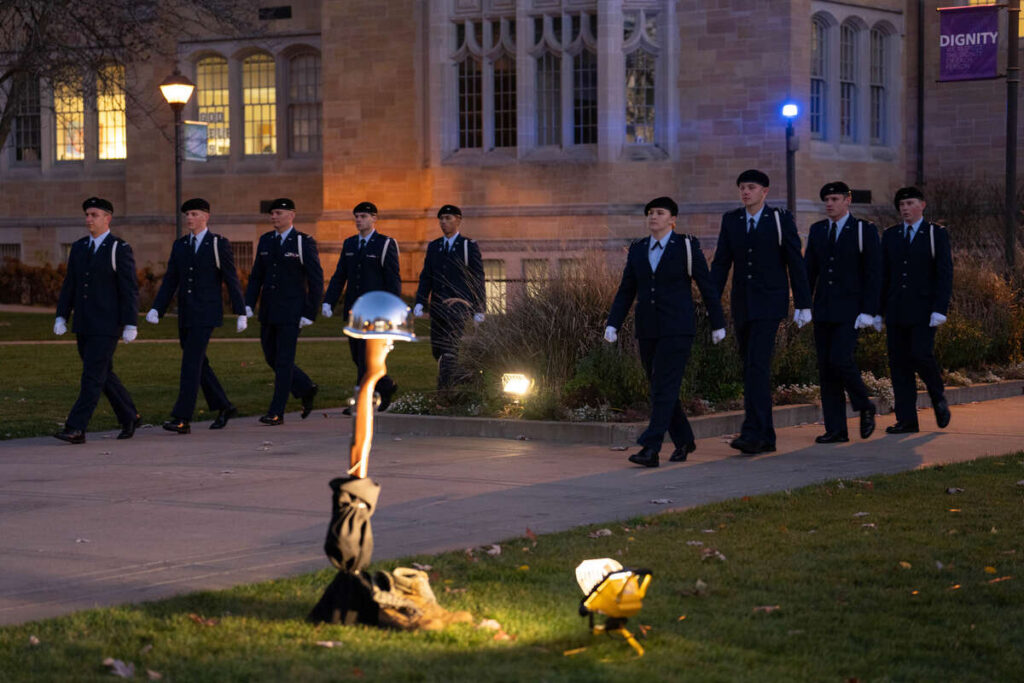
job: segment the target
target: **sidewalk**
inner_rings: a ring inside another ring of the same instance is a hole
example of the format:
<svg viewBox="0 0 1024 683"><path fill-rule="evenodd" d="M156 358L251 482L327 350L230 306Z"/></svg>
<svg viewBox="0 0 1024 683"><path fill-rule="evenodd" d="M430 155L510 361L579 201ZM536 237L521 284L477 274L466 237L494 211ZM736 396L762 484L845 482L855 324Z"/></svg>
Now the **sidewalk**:
<svg viewBox="0 0 1024 683"><path fill-rule="evenodd" d="M131 441L114 441L114 433L92 434L87 444L73 447L48 437L0 442L0 624L19 623L95 606L150 600L199 589L214 589L330 567L321 548L331 509L328 480L345 472L351 421L334 410L302 422L289 414L283 427L265 428L249 417L233 421L225 431L211 432L199 423L192 435L180 436L152 428L140 430ZM922 433L897 437L883 434L893 417L883 417L873 438L832 447L814 444L821 426L795 426L778 430L778 452L753 458L738 457L722 437L701 439L689 462L645 470L628 465L625 453L600 445L572 445L505 439L377 436L369 472L382 486L381 504L373 519L377 559L463 548L523 535L527 527L540 533L796 487L831 478L857 478L1024 449L1024 396L980 403L954 406L951 427L936 431L930 410L921 412ZM669 505L653 504L651 499L670 499Z"/></svg>

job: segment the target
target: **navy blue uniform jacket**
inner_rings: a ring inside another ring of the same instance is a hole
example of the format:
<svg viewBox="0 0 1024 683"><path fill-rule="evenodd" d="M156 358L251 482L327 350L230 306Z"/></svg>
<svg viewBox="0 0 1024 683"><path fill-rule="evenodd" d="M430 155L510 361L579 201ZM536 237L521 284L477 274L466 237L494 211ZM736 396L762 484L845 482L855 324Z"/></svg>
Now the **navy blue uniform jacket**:
<svg viewBox="0 0 1024 683"><path fill-rule="evenodd" d="M285 325L297 325L301 316L314 321L319 310L319 304L323 289L323 276L315 239L292 228L281 249L275 243L278 239L278 232L271 230L260 237L245 297L245 304L253 309L259 299L259 319L262 324ZM298 251L298 238L301 234L302 240L302 256Z"/></svg>
<svg viewBox="0 0 1024 683"><path fill-rule="evenodd" d="M949 237L946 228L923 220L909 249L903 234L903 224L893 225L885 231L882 238L882 313L888 323L902 325L928 324L933 311L947 316L952 292L953 270ZM931 254L930 231L934 231L935 255Z"/></svg>
<svg viewBox="0 0 1024 683"><path fill-rule="evenodd" d="M221 293L222 282L226 283L233 313L237 315L245 314L245 304L233 260L233 253L228 239L208 231L196 251L189 244L191 235L184 236L173 243L166 271L152 307L163 317L173 295L177 294L179 327L219 327L223 321L223 307ZM215 240L220 258L220 266L218 269L214 251Z"/></svg>
<svg viewBox="0 0 1024 683"><path fill-rule="evenodd" d="M68 320L74 311L72 331L81 335L120 336L125 325L137 325L138 305L138 288L133 253L129 244L109 233L93 255L90 251L90 237L85 237L73 243L70 249L66 273L57 305L57 316Z"/></svg>
<svg viewBox="0 0 1024 683"><path fill-rule="evenodd" d="M448 316L451 310L456 310L466 315L485 312L484 272L480 250L476 242L460 234L454 239L451 254L444 253L444 237L433 240L428 245L416 295L416 303L426 305L429 297L431 316ZM449 299L464 299L470 306L451 309L442 303ZM468 254L468 266L465 260Z"/></svg>
<svg viewBox="0 0 1024 683"><path fill-rule="evenodd" d="M723 214L717 247L712 261L711 278L718 290L723 292L731 266L733 270L731 305L733 321L738 324L754 320L777 320L786 317L789 309L789 294L792 287L794 307L798 309L811 308L811 297L799 237L793 217L788 211L766 205L754 230L748 237L745 209L741 208ZM782 233L782 243L780 247L775 215L778 210Z"/></svg>
<svg viewBox="0 0 1024 683"><path fill-rule="evenodd" d="M346 317L354 302L363 294L370 291L384 290L400 296L401 292L401 284L398 246L396 241L376 231L370 236L361 259L359 255L359 234L351 236L344 241L338 263L325 294L324 302L334 308L344 288L344 313Z"/></svg>
<svg viewBox="0 0 1024 683"><path fill-rule="evenodd" d="M817 221L810 228L805 256L809 284L813 292L813 320L823 322L854 322L859 314L878 315L881 286L881 252L877 227L873 223L856 218L850 214L839 236L833 253L829 244L830 220ZM858 222L862 229L863 250L858 233Z"/></svg>
<svg viewBox="0 0 1024 683"><path fill-rule="evenodd" d="M673 233L666 246L656 271L652 272L648 256L651 238L642 238L633 242L630 246L621 282L613 302L607 323L609 327L620 328L635 298L636 300L635 325L637 338L653 338L696 334L696 322L691 283L695 280L708 311L712 329L719 329L725 326L719 292L711 280L706 261L697 239L691 236L692 278L688 275L685 242L685 235Z"/></svg>

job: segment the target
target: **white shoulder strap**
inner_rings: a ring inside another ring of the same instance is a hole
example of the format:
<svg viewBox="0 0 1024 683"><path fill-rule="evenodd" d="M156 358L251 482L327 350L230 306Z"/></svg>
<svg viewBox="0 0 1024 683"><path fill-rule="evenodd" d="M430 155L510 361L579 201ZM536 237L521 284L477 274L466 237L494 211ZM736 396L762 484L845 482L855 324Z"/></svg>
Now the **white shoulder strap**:
<svg viewBox="0 0 1024 683"><path fill-rule="evenodd" d="M380 264L383 269L386 254L389 246L391 242L391 238L386 238L386 240L380 256Z"/></svg>
<svg viewBox="0 0 1024 683"><path fill-rule="evenodd" d="M934 224L929 224L930 242L931 257L934 259L935 257L935 238L934 236L935 228Z"/></svg>
<svg viewBox="0 0 1024 683"><path fill-rule="evenodd" d="M689 237L686 237L684 241L685 241L686 254L687 260L687 273L689 277L692 277L692 252L691 241Z"/></svg>
<svg viewBox="0 0 1024 683"><path fill-rule="evenodd" d="M219 253L219 239L216 235L213 238L213 248L214 250L216 267L218 271L221 270L221 265Z"/></svg>
<svg viewBox="0 0 1024 683"><path fill-rule="evenodd" d="M776 209L774 212L775 221L777 226L777 229L779 245L781 248L783 240L781 224L780 220L779 211Z"/></svg>
<svg viewBox="0 0 1024 683"><path fill-rule="evenodd" d="M469 263L468 252L468 246L469 240L464 238L464 263L467 268Z"/></svg>
<svg viewBox="0 0 1024 683"><path fill-rule="evenodd" d="M116 240L112 242L111 255L111 266L113 271L115 272L117 271L116 258L117 242Z"/></svg>
<svg viewBox="0 0 1024 683"><path fill-rule="evenodd" d="M863 230L862 221L858 221L858 235L859 253L863 253Z"/></svg>
<svg viewBox="0 0 1024 683"><path fill-rule="evenodd" d="M300 263L302 265L304 265L304 260L302 242L302 235L297 233L297 246Z"/></svg>

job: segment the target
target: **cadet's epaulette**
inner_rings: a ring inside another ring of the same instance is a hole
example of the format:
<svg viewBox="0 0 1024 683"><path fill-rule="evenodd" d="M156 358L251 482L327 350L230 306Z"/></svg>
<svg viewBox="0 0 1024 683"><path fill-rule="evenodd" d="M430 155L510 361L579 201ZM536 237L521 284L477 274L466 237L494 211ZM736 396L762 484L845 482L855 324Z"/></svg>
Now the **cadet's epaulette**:
<svg viewBox="0 0 1024 683"><path fill-rule="evenodd" d="M695 234L683 233L682 236L686 239L690 239L688 240L694 241L698 239Z"/></svg>
<svg viewBox="0 0 1024 683"><path fill-rule="evenodd" d="M635 240L631 243L631 247L640 245L643 242L649 239L648 237L643 237Z"/></svg>

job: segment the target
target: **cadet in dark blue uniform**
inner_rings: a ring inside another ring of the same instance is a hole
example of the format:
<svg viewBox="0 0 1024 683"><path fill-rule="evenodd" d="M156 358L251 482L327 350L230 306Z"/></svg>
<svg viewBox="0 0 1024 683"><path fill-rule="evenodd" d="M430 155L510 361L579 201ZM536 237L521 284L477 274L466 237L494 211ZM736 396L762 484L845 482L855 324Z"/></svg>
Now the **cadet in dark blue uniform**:
<svg viewBox="0 0 1024 683"><path fill-rule="evenodd" d="M378 211L373 203L364 200L353 208L353 215L357 233L344 241L336 269L329 283L323 302L322 311L325 317L331 317L344 288L344 315L346 319L354 302L365 292L381 290L400 296L401 286L398 243L391 238L376 232L375 227ZM366 372L366 340L349 337L350 355L356 367L357 385L360 385ZM381 397L379 411L387 410L398 385L386 375L377 382L376 387Z"/></svg>
<svg viewBox="0 0 1024 683"><path fill-rule="evenodd" d="M934 355L935 329L945 322L952 293L953 269L949 237L945 227L924 220L923 215L926 205L923 194L917 187L905 187L897 191L894 201L903 221L887 229L882 238L883 267L881 305L887 331L888 353L895 403L896 424L886 428L887 433L911 433L919 430L916 408L917 395L914 374L918 373L928 390L938 426L942 429L948 425L951 415L944 393L941 373Z"/></svg>
<svg viewBox="0 0 1024 683"><path fill-rule="evenodd" d="M881 283L881 253L877 228L873 223L853 217L849 212L852 191L844 182L832 182L823 186L820 191L827 219L813 224L810 229L805 255L809 283L813 293L813 320L825 433L815 439L819 443L848 442L844 389L854 410L860 413L860 437L866 439L875 431L875 409L854 358L858 330L872 325L878 312Z"/></svg>
<svg viewBox="0 0 1024 683"><path fill-rule="evenodd" d="M282 198L272 201L269 210L273 229L260 237L245 296L246 314L251 317L253 308L259 298L259 319L261 326L261 344L266 361L275 371L274 393L267 413L259 419L261 423L272 426L282 424L289 391L303 402L301 416L304 420L310 414L318 387L294 362L298 337L302 328L313 324L323 289L323 274L314 237L294 230L295 205L291 199Z"/></svg>
<svg viewBox="0 0 1024 683"><path fill-rule="evenodd" d="M731 311L743 364L745 417L739 437L729 444L746 455L775 451L776 439L772 418L771 364L778 326L788 312L790 288L793 293L795 321L800 327L811 321L811 299L800 242L793 216L787 211L767 206L765 201L769 188L769 176L753 168L739 175L737 185L743 208L723 214L716 252L712 260L711 277L719 291L723 291L732 266Z"/></svg>
<svg viewBox="0 0 1024 683"><path fill-rule="evenodd" d="M635 326L641 360L650 385L651 416L648 426L637 441L642 450L628 457L630 462L648 467L657 467L664 434L667 430L675 446L670 461L684 461L695 448L694 435L679 401L680 388L696 330L696 323L691 283L695 281L708 311L712 328L712 341L717 344L725 335L725 322L720 302L720 294L713 284L699 242L695 237L674 233L678 211L676 203L670 197L657 197L645 206L646 223L651 236L634 241L630 247L621 282L610 311L605 332L606 342L617 342L617 331L636 299Z"/></svg>
<svg viewBox="0 0 1024 683"><path fill-rule="evenodd" d="M130 439L141 420L129 394L113 370L112 359L120 336L127 344L137 337L138 290L133 252L127 243L111 234L109 228L113 212L113 205L106 199L91 197L82 204L89 235L72 244L68 258L67 269L57 305L54 333L62 336L67 330L66 320L74 313L72 329L77 334L77 348L83 364L79 395L67 418L63 429L54 436L70 443L85 443L85 432L101 393L106 396L123 428L117 439Z"/></svg>
<svg viewBox="0 0 1024 683"><path fill-rule="evenodd" d="M208 230L210 204L202 198L193 198L183 203L181 208L189 233L174 242L161 286L145 320L156 325L166 311L172 297L177 295L179 336L182 353L179 392L169 420L164 422L163 429L188 434L200 386L210 410L219 412L210 429L222 429L237 412L209 364L206 351L212 331L223 323L222 283L227 286L233 312L238 315L236 330L241 333L247 326L244 301L233 260L233 254L229 240Z"/></svg>
<svg viewBox="0 0 1024 683"><path fill-rule="evenodd" d="M476 323L484 321L485 303L484 270L480 250L476 242L461 235L462 212L458 207L446 204L440 208L437 215L443 236L432 241L428 245L416 295L414 316L421 317L429 300L431 350L434 358L439 362L438 389L445 389L451 385L456 364L458 346L466 323L471 315Z"/></svg>

